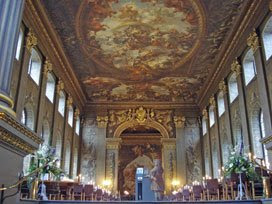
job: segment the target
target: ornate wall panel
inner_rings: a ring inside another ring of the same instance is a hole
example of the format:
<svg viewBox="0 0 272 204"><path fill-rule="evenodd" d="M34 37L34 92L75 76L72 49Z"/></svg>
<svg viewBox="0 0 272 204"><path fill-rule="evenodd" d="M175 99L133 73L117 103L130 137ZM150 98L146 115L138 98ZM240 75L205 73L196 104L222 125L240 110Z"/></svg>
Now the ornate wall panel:
<svg viewBox="0 0 272 204"><path fill-rule="evenodd" d="M216 135L216 130L214 124L210 129L210 134L211 148L212 158L213 172L213 176L216 178L218 178L218 168L220 168L219 161L218 147L217 145L218 139L218 135Z"/></svg>
<svg viewBox="0 0 272 204"><path fill-rule="evenodd" d="M186 119L185 133L185 137L186 159L187 183L192 183L192 182L197 180L201 180L202 176L202 171L201 150L201 143L200 138L199 125L197 119L189 118L190 119Z"/></svg>
<svg viewBox="0 0 272 204"><path fill-rule="evenodd" d="M232 132L234 141L234 145L240 145L242 140L242 132L241 119L239 107L239 102L238 98L236 98L231 105L230 112L231 110L231 118Z"/></svg>
<svg viewBox="0 0 272 204"><path fill-rule="evenodd" d="M219 119L219 131L221 142L222 161L223 164L225 164L228 160L229 153L231 141L230 136L231 138L230 134L229 136L227 135L226 122L226 113L224 113Z"/></svg>

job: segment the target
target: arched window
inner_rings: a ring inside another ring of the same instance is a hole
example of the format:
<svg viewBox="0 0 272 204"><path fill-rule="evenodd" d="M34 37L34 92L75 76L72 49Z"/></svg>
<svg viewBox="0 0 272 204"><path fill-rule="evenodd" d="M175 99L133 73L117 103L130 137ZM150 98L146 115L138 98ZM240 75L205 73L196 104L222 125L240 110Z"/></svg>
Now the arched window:
<svg viewBox="0 0 272 204"><path fill-rule="evenodd" d="M211 107L209 109L209 117L210 127L212 127L214 125L215 121L214 109L215 108Z"/></svg>
<svg viewBox="0 0 272 204"><path fill-rule="evenodd" d="M44 143L42 144L49 145L50 137L50 126L48 121L46 119L43 123L42 130L42 138L44 139Z"/></svg>
<svg viewBox="0 0 272 204"><path fill-rule="evenodd" d="M271 57L272 53L272 17L270 17L270 18L266 24L264 29L262 33L262 38L264 46L266 60L267 60Z"/></svg>
<svg viewBox="0 0 272 204"><path fill-rule="evenodd" d="M60 167L61 161L62 144L62 138L60 132L57 133L56 142L56 155L59 160L57 163L57 166Z"/></svg>
<svg viewBox="0 0 272 204"><path fill-rule="evenodd" d="M64 116L65 110L65 106L66 96L64 92L62 91L61 90L60 94L58 108L59 113L63 116Z"/></svg>
<svg viewBox="0 0 272 204"><path fill-rule="evenodd" d="M21 121L22 124L26 125L26 117L27 119L26 113L26 109L24 108L22 112Z"/></svg>
<svg viewBox="0 0 272 204"><path fill-rule="evenodd" d="M32 48L30 60L29 62L28 73L30 76L34 81L38 86L40 82L41 67L42 63L42 62L41 58L37 51L35 50L37 49Z"/></svg>
<svg viewBox="0 0 272 204"><path fill-rule="evenodd" d="M76 124L75 131L78 136L80 132L80 118L78 115L76 119Z"/></svg>
<svg viewBox="0 0 272 204"><path fill-rule="evenodd" d="M69 107L68 112L68 123L72 128L73 124L73 108L71 107Z"/></svg>
<svg viewBox="0 0 272 204"><path fill-rule="evenodd" d="M77 170L78 158L78 151L76 147L74 151L74 155L73 170L73 178L76 178L77 174Z"/></svg>
<svg viewBox="0 0 272 204"><path fill-rule="evenodd" d="M255 61L253 53L253 51L251 48L246 54L244 59L243 62L243 68L245 83L245 85L249 85L248 84L256 75L256 68Z"/></svg>
<svg viewBox="0 0 272 204"><path fill-rule="evenodd" d="M207 125L206 120L203 116L202 121L202 128L203 134L204 136L207 132Z"/></svg>
<svg viewBox="0 0 272 204"><path fill-rule="evenodd" d="M222 91L220 92L219 92L217 100L218 104L218 110L219 118L225 111L224 96L224 95Z"/></svg>
<svg viewBox="0 0 272 204"><path fill-rule="evenodd" d="M265 133L264 118L263 111L261 109L259 118L260 122L261 136L261 138L263 138L265 137ZM264 144L262 144L263 153L263 157L265 160L266 165L269 165L268 154L268 152Z"/></svg>
<svg viewBox="0 0 272 204"><path fill-rule="evenodd" d="M234 72L229 79L228 84L229 91L229 95L230 103L231 103L235 100L238 95L238 86L236 76Z"/></svg>
<svg viewBox="0 0 272 204"><path fill-rule="evenodd" d="M67 174L69 174L70 168L70 164L71 150L71 146L69 140L66 144L65 157L65 162L64 169Z"/></svg>
<svg viewBox="0 0 272 204"><path fill-rule="evenodd" d="M48 73L48 75L46 87L46 93L45 93L47 97L52 103L54 102L55 88L55 78L52 73Z"/></svg>
<svg viewBox="0 0 272 204"><path fill-rule="evenodd" d="M21 54L21 50L23 42L24 33L21 27L19 34L17 44L16 53L15 57L18 61L20 58Z"/></svg>
<svg viewBox="0 0 272 204"><path fill-rule="evenodd" d="M34 114L32 106L33 105L27 104L26 103L25 107L22 112L21 122L29 128L29 129L34 130Z"/></svg>

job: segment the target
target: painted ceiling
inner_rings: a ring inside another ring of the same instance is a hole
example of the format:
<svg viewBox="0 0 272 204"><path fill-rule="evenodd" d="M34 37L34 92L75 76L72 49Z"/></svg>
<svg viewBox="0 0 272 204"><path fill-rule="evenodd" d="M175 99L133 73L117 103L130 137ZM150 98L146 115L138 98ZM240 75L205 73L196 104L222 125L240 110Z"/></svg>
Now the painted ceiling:
<svg viewBox="0 0 272 204"><path fill-rule="evenodd" d="M133 0L85 0L81 1L67 0L41 0L53 25L61 39L64 49L85 92L88 99L93 102L114 101L155 101L178 102L196 102L199 93L213 68L213 63L219 52L220 48L233 26L236 18L238 18L246 1L242 0Z"/></svg>

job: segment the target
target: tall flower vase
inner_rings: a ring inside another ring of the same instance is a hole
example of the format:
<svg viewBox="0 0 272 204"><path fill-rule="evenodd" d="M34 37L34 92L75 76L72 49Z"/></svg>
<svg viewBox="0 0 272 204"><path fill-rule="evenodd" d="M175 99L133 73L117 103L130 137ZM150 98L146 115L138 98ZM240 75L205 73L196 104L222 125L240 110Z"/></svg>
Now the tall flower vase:
<svg viewBox="0 0 272 204"><path fill-rule="evenodd" d="M242 173L239 173L239 179L238 190L238 194L236 198L236 200L244 200L244 199L248 200L248 197L246 193L245 187L242 181Z"/></svg>

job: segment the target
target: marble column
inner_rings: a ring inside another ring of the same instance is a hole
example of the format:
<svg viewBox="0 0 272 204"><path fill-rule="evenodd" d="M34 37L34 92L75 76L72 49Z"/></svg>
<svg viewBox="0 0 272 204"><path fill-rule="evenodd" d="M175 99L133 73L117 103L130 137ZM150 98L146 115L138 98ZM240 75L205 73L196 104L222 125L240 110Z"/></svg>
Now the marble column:
<svg viewBox="0 0 272 204"><path fill-rule="evenodd" d="M97 127L98 125L97 132L97 138L96 147L98 151L97 152L96 171L96 184L99 185L103 185L103 181L107 178L105 178L105 173L106 149L106 129L108 122L108 116L97 116Z"/></svg>
<svg viewBox="0 0 272 204"><path fill-rule="evenodd" d="M21 21L24 3L24 0L7 0L9 1L3 0L5 1L0 1L0 108L5 110L14 116L16 115L13 110L14 102L10 98L10 87L12 71L13 64L17 45L17 38Z"/></svg>
<svg viewBox="0 0 272 204"><path fill-rule="evenodd" d="M186 120L184 116L175 116L174 119L176 130L176 143L177 161L177 180L181 181L180 182L181 187L182 186L186 184L186 157L185 138L185 132L184 128L185 120Z"/></svg>
<svg viewBox="0 0 272 204"><path fill-rule="evenodd" d="M112 192L116 194L118 191L118 169L119 155L119 151L121 140L121 138L107 138L106 141L106 163L105 178L110 181L110 188Z"/></svg>

